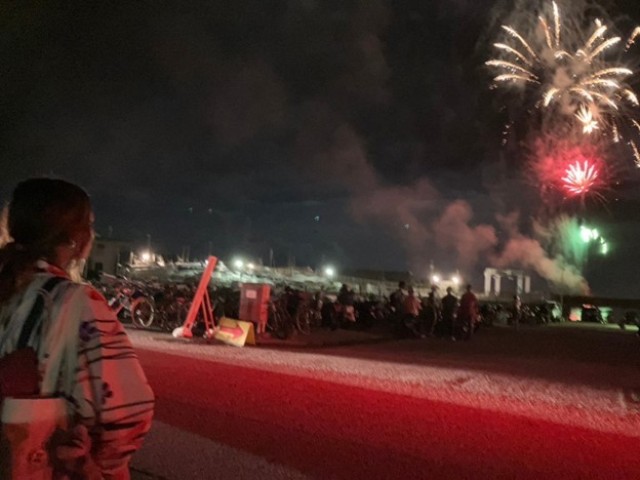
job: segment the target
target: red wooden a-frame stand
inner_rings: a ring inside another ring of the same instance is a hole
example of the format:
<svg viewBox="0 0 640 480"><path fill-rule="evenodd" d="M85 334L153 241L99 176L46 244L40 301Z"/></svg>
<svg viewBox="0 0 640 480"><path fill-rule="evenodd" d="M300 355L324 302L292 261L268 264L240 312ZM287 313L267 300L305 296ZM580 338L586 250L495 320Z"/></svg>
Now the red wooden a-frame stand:
<svg viewBox="0 0 640 480"><path fill-rule="evenodd" d="M214 320L212 304L208 291L208 286L217 262L217 258L209 255L206 267L203 273L185 321L182 327L182 337L189 338L193 337L192 329L195 323L199 311L201 310L205 325L205 336L214 329Z"/></svg>

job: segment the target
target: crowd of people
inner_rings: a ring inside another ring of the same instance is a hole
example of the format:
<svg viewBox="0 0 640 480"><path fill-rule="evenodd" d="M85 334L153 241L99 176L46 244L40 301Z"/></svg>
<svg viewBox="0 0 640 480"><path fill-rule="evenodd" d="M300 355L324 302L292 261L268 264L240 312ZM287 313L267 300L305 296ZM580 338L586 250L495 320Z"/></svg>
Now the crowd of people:
<svg viewBox="0 0 640 480"><path fill-rule="evenodd" d="M480 325L507 324L518 328L521 323L536 324L548 323L553 316L544 304L536 306L524 304L516 294L510 303L479 301L468 284L459 297L452 287L446 288L445 296L441 296L439 286L432 286L427 295L420 295L418 289L402 281L389 296L371 295L365 296L357 293L347 284L343 284L338 292L330 292L321 287L273 285L271 289L269 321L258 332L262 334L276 333L284 339L297 330L306 335L316 328L366 330L375 326L392 327L399 337L412 336L424 338L437 336L454 340L469 340ZM190 300L196 289L197 281L182 283L134 282L106 277L110 280L95 285L105 294L111 306L122 308L120 317L125 321L130 320L138 327L147 328L151 327L171 331L182 324L190 305ZM239 318L240 306L240 284L212 285L209 290L215 317ZM135 306L145 306L144 299L150 300L154 313L153 320L135 319Z"/></svg>
<svg viewBox="0 0 640 480"><path fill-rule="evenodd" d="M479 325L480 309L478 299L472 290L471 285L467 285L465 291L460 298L455 296L452 287L446 288L446 295L441 297L439 293L439 287L434 285L427 296L420 298L412 286L408 286L402 280L390 297L390 303L392 311L392 320L399 330L403 330L421 338L437 336L447 337L453 341L460 339L469 340Z"/></svg>

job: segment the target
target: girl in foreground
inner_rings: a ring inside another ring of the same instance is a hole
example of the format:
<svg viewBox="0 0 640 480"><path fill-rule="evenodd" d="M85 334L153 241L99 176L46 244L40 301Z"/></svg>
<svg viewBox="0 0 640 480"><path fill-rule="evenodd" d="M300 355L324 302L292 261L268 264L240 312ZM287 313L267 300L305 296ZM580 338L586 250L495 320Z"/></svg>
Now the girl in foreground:
<svg viewBox="0 0 640 480"><path fill-rule="evenodd" d="M154 397L124 329L100 294L91 287L73 280L71 273L88 258L93 241L93 213L88 195L79 187L64 180L37 178L21 182L14 191L7 218L7 232L11 239L0 251L0 358L15 350L26 320L43 286L53 277L62 278L47 296L44 309L28 340L28 346L36 350L40 375L40 396L60 396L65 399L72 428L51 453L56 470L56 478L75 478L129 480L128 465L132 454L141 446L143 438L150 428L154 404Z"/></svg>

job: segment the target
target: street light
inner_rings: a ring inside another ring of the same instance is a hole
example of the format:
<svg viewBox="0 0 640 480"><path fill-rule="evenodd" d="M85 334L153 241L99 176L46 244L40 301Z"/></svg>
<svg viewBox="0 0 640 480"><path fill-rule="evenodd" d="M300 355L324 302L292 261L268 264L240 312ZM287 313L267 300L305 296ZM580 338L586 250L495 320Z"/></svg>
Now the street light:
<svg viewBox="0 0 640 480"><path fill-rule="evenodd" d="M233 264L236 269L242 269L244 265L244 264L243 260L238 258L239 259L235 259Z"/></svg>
<svg viewBox="0 0 640 480"><path fill-rule="evenodd" d="M453 276L452 279L452 283L457 286L460 284L460 277L456 276Z"/></svg>
<svg viewBox="0 0 640 480"><path fill-rule="evenodd" d="M251 262L247 264L247 269L252 271L253 269L254 271L255 265Z"/></svg>
<svg viewBox="0 0 640 480"><path fill-rule="evenodd" d="M330 278L334 277L336 272L334 268L330 266L328 266L324 268L324 275Z"/></svg>
<svg viewBox="0 0 640 480"><path fill-rule="evenodd" d="M151 260L151 254L149 251L145 251L141 253L141 260L146 263L150 262Z"/></svg>
<svg viewBox="0 0 640 480"><path fill-rule="evenodd" d="M432 276L432 282L435 284L439 283L441 279L439 275L438 276L437 274Z"/></svg>

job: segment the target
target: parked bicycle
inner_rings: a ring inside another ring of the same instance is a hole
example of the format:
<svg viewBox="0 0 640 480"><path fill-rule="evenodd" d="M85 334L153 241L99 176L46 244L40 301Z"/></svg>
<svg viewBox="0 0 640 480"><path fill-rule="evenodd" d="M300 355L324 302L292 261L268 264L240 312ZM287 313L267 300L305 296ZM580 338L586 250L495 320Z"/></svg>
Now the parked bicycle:
<svg viewBox="0 0 640 480"><path fill-rule="evenodd" d="M172 332L177 328L183 325L187 317L191 303L191 299L189 294L172 285L167 285L162 291L158 291L153 295L156 308L156 325L162 330L168 332Z"/></svg>
<svg viewBox="0 0 640 480"><path fill-rule="evenodd" d="M121 319L128 319L135 327L142 328L148 328L153 324L155 317L155 307L153 297L146 292L144 287L133 282L121 280L110 288L105 288L104 291L109 306L116 314Z"/></svg>

